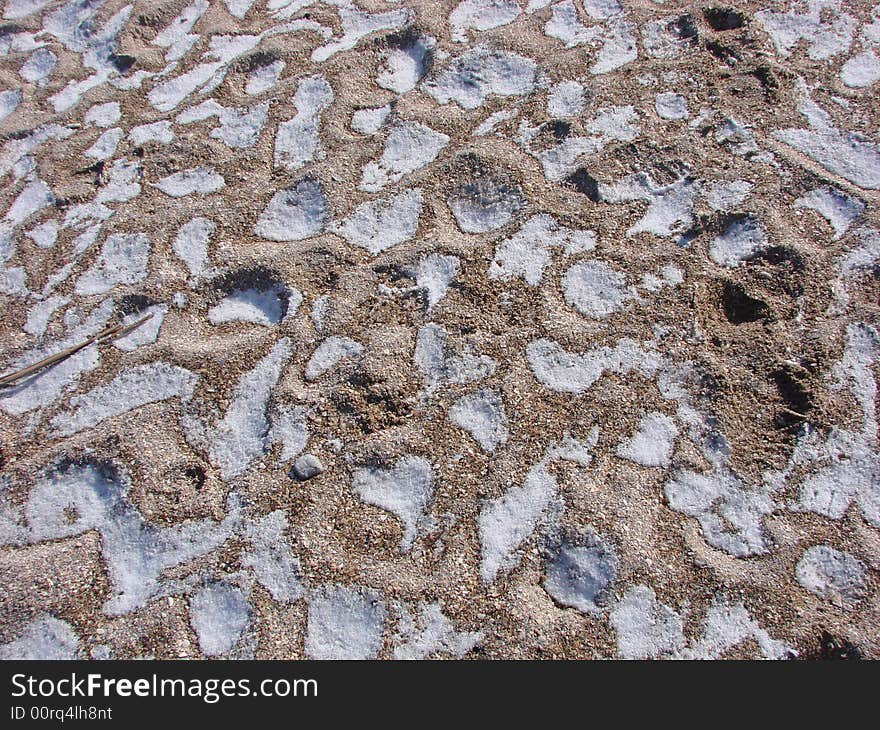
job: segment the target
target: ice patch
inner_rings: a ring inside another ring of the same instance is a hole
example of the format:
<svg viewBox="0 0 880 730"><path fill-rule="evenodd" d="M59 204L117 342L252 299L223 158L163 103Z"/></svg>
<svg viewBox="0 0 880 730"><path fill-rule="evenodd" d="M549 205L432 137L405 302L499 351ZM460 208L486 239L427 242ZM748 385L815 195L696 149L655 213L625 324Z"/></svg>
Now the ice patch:
<svg viewBox="0 0 880 730"><path fill-rule="evenodd" d="M209 309L207 316L210 324L217 325L229 322L246 322L268 326L279 324L287 308L282 300L282 296L287 296L287 291L279 284L272 288L236 290L222 299L218 304ZM301 296L296 292L296 297L301 303Z"/></svg>
<svg viewBox="0 0 880 730"><path fill-rule="evenodd" d="M254 233L264 239L281 242L303 240L321 234L327 214L327 201L322 184L317 180L306 177L286 189L276 192L254 226Z"/></svg>
<svg viewBox="0 0 880 730"><path fill-rule="evenodd" d="M403 534L400 545L401 552L409 552L417 538L434 524L428 511L434 495L434 472L430 464L421 457L409 455L399 458L391 468L371 467L361 467L354 470L352 477L352 488L364 502L393 513L400 521L403 527Z"/></svg>
<svg viewBox="0 0 880 730"><path fill-rule="evenodd" d="M441 104L455 102L465 109L474 109L483 104L487 97L493 94L503 96L524 96L534 89L537 71L537 65L532 59L508 52L493 50L483 44L463 53L441 70L430 76L422 85L423 90Z"/></svg>
<svg viewBox="0 0 880 730"><path fill-rule="evenodd" d="M753 188L752 184L744 180L729 181L719 181L712 184L706 192L706 198L709 205L713 210L727 212L732 210L741 205Z"/></svg>
<svg viewBox="0 0 880 730"><path fill-rule="evenodd" d="M460 261L458 257L432 253L422 258L419 262L416 274L416 286L426 292L427 306L427 311L431 310L438 302L444 298L460 268Z"/></svg>
<svg viewBox="0 0 880 730"><path fill-rule="evenodd" d="M41 477L29 495L25 511L31 542L71 537L96 529L101 534L101 548L111 585L111 594L103 608L107 615L120 615L137 609L168 588L162 581L163 572L216 549L228 539L236 516L231 516L223 523L205 521L185 521L170 527L161 527L144 522L140 514L129 500L130 479L111 465L85 464L70 464Z"/></svg>
<svg viewBox="0 0 880 730"><path fill-rule="evenodd" d="M362 109L355 111L352 116L351 123L351 128L357 132L366 135L371 135L376 133L383 126L391 111L391 105L388 104L382 107Z"/></svg>
<svg viewBox="0 0 880 730"><path fill-rule="evenodd" d="M249 522L245 525L244 536L250 543L250 551L242 551L240 558L242 567L252 569L256 580L267 589L274 600L284 602L298 600L304 596L304 591L299 578L300 565L293 553L285 534L287 527L287 519L283 510L276 510L263 517Z"/></svg>
<svg viewBox="0 0 880 730"><path fill-rule="evenodd" d="M106 385L98 386L86 393L72 397L70 403L74 410L55 416L51 422L55 435L68 436L145 405L177 397L185 401L191 397L199 377L186 369L163 362L156 362L125 370Z"/></svg>
<svg viewBox="0 0 880 730"><path fill-rule="evenodd" d="M571 255L592 250L596 244L596 233L591 230L576 230L561 226L551 215L541 214L529 219L518 232L498 245L488 271L489 278L507 280L522 276L530 286L539 286L545 269L551 263L551 248L563 248L566 254Z"/></svg>
<svg viewBox="0 0 880 730"><path fill-rule="evenodd" d="M235 388L232 401L224 417L204 433L208 443L208 452L212 462L219 467L223 480L227 481L245 472L253 460L260 457L270 445L269 433L270 427L266 412L269 399L281 373L283 367L290 355L290 341L283 337L262 360L250 371L241 376Z"/></svg>
<svg viewBox="0 0 880 730"><path fill-rule="evenodd" d="M582 539L575 543L567 542L562 543L548 562L545 569L544 588L559 605L573 607L591 616L601 616L612 584L616 577L618 566L618 560L613 547L591 530L588 530Z"/></svg>
<svg viewBox="0 0 880 730"><path fill-rule="evenodd" d="M344 358L357 358L364 352L364 347L359 343L347 337L331 336L324 340L311 356L305 367L305 380L314 381L333 368Z"/></svg>
<svg viewBox="0 0 880 730"><path fill-rule="evenodd" d="M551 117L564 118L578 117L584 110L584 92L583 85L576 81L564 81L554 85L548 94L547 107L547 112Z"/></svg>
<svg viewBox="0 0 880 730"><path fill-rule="evenodd" d="M435 324L426 324L419 329L415 348L414 359L415 363L423 373L426 387L432 390L446 383L464 384L478 381L493 374L497 365L493 359L485 355L475 355L468 349L461 355L455 354L448 343L448 336L444 328Z"/></svg>
<svg viewBox="0 0 880 730"><path fill-rule="evenodd" d="M379 594L371 589L333 585L320 588L310 593L305 643L305 652L310 659L337 660L358 660L375 659L383 645L382 637L386 616L386 607Z"/></svg>
<svg viewBox="0 0 880 730"><path fill-rule="evenodd" d="M499 446L506 443L509 435L503 401L494 390L485 389L459 398L449 410L449 419L471 435L485 452L492 453Z"/></svg>
<svg viewBox="0 0 880 730"><path fill-rule="evenodd" d="M178 115L176 122L185 125L217 116L221 125L211 131L210 136L220 140L233 149L249 148L255 145L268 116L269 102L257 104L252 107L224 107L212 99L187 110Z"/></svg>
<svg viewBox="0 0 880 730"><path fill-rule="evenodd" d="M257 96L276 86L285 67L285 62L279 59L265 65L260 66L253 70L249 73L245 87L245 93L251 96Z"/></svg>
<svg viewBox="0 0 880 730"><path fill-rule="evenodd" d="M425 166L434 160L449 142L450 136L437 132L422 124L414 121L406 121L395 124L387 137L382 155L377 162L369 162L364 166L360 185L360 189L369 192L375 192L390 184L398 181L408 174Z"/></svg>
<svg viewBox="0 0 880 730"><path fill-rule="evenodd" d="M205 655L213 657L225 654L234 647L250 624L250 606L244 594L240 589L225 583L218 583L204 587L190 599L190 622L198 637L200 648Z"/></svg>
<svg viewBox="0 0 880 730"><path fill-rule="evenodd" d="M610 622L617 634L617 654L624 659L640 659L657 658L664 654L680 651L684 646L683 620L673 609L657 601L655 592L646 586L635 586L628 589L625 595L613 608L610 615Z"/></svg>
<svg viewBox="0 0 880 730"><path fill-rule="evenodd" d="M689 118L689 112L686 98L673 92L658 93L655 97L655 109L657 113L662 119L669 120L683 120Z"/></svg>
<svg viewBox="0 0 880 730"><path fill-rule="evenodd" d="M770 244L765 232L755 216L747 216L737 218L730 222L723 232L709 243L709 255L717 264L728 267L736 267L757 253L767 248Z"/></svg>
<svg viewBox="0 0 880 730"><path fill-rule="evenodd" d="M841 131L834 126L830 115L811 100L802 85L799 110L807 119L810 128L802 129L790 128L773 133L776 138L812 158L828 171L841 176L859 187L872 190L880 189L880 148L859 134Z"/></svg>
<svg viewBox="0 0 880 730"><path fill-rule="evenodd" d="M700 188L699 183L692 178L684 176L672 183L665 185L655 185L646 173L636 173L610 185L599 183L599 193L603 202L619 204L634 201L647 201L649 205L643 217L626 231L629 237L644 232L663 237L671 237L687 231L693 225L693 212L694 198Z"/></svg>
<svg viewBox="0 0 880 730"><path fill-rule="evenodd" d="M197 279L210 273L208 246L216 227L212 221L203 217L197 217L184 224L178 231L172 244L173 251L186 265L193 279Z"/></svg>
<svg viewBox="0 0 880 730"><path fill-rule="evenodd" d="M797 13L798 4L792 3L790 11L785 13L771 10L762 10L755 13L754 17L763 25L770 36L779 54L784 57L788 57L802 38L807 44L807 55L813 60L826 60L849 49L857 26L857 19L842 11L840 0L807 0L805 13Z"/></svg>
<svg viewBox="0 0 880 730"><path fill-rule="evenodd" d="M453 624L443 613L439 603L420 602L419 628L405 604L399 604L400 617L393 655L396 660L422 660L439 653L452 656L460 659L473 649L483 638L482 632L457 632Z"/></svg>
<svg viewBox="0 0 880 730"><path fill-rule="evenodd" d="M502 177L490 174L482 174L474 180L465 180L460 183L447 200L459 228L466 233L484 233L502 228L510 222L516 213L524 207L525 203L519 187L508 182Z"/></svg>
<svg viewBox="0 0 880 730"><path fill-rule="evenodd" d="M136 126L130 130L128 137L132 144L136 147L142 146L149 142L155 142L161 144L169 144L174 141L175 136L172 130L171 122L163 120L154 123Z"/></svg>
<svg viewBox="0 0 880 730"><path fill-rule="evenodd" d="M362 11L346 0L337 4L341 22L342 36L313 50L311 60L316 63L324 62L339 52L347 51L353 49L361 38L378 31L390 31L397 30L403 27L411 17L410 11L405 9L388 11L372 14Z"/></svg>
<svg viewBox="0 0 880 730"><path fill-rule="evenodd" d="M82 658L80 640L73 628L67 622L46 614L29 622L16 639L0 645L0 660L6 661L15 660L24 661L31 660L73 660Z"/></svg>
<svg viewBox="0 0 880 730"><path fill-rule="evenodd" d="M836 239L841 238L855 221L864 213L866 206L862 201L851 197L836 188L825 186L808 192L795 201L795 207L815 210L829 222L834 230Z"/></svg>
<svg viewBox="0 0 880 730"><path fill-rule="evenodd" d="M281 443L281 451L278 462L284 463L289 461L300 454L304 449L307 443L309 434L306 412L302 407L297 406L292 408L283 405L276 408L272 416L272 424L269 436L271 443Z"/></svg>
<svg viewBox="0 0 880 730"><path fill-rule="evenodd" d="M513 569L519 564L521 557L518 552L520 546L539 526L542 521L548 519L549 514L560 510L557 481L548 468L554 460L562 459L574 461L582 466L588 466L592 459L591 451L598 441L598 427L593 427L587 441L582 443L566 437L560 447L550 448L542 459L529 470L522 484L508 489L502 496L483 502L477 521L481 547L480 575L484 584L492 584L500 571Z"/></svg>
<svg viewBox="0 0 880 730"><path fill-rule="evenodd" d="M298 114L289 121L280 123L275 140L274 155L275 165L292 172L314 159L323 159L325 154L320 148L319 128L321 115L332 103L334 96L332 89L324 76L316 75L299 80L293 102Z"/></svg>
<svg viewBox="0 0 880 730"><path fill-rule="evenodd" d="M127 334L114 340L114 346L123 351L130 352L141 346L155 342L158 337L159 331L166 315L168 310L168 304L155 304L125 316L119 323L123 326L131 325L149 315L149 319Z"/></svg>
<svg viewBox="0 0 880 730"><path fill-rule="evenodd" d="M150 241L144 233L116 234L108 236L94 264L78 278L75 288L76 293L82 295L94 295L104 293L121 284L132 284L140 282L147 275L147 267L150 250Z"/></svg>
<svg viewBox="0 0 880 730"><path fill-rule="evenodd" d="M880 79L880 57L872 50L866 50L849 59L843 66L841 70L841 79L846 86L853 88L864 88L872 85Z"/></svg>
<svg viewBox="0 0 880 730"><path fill-rule="evenodd" d="M182 197L194 194L204 195L218 191L226 185L222 176L214 171L214 167L202 166L171 174L153 185L170 197Z"/></svg>
<svg viewBox="0 0 880 730"><path fill-rule="evenodd" d="M517 3L513 0L462 0L449 16L452 38L455 42L466 42L468 38L466 30L484 31L510 24L516 20L521 11Z"/></svg>
<svg viewBox="0 0 880 730"><path fill-rule="evenodd" d="M848 553L839 551L828 545L819 545L806 549L796 566L795 575L799 584L821 598L842 603L849 608L865 595L866 589L867 568L863 563Z"/></svg>
<svg viewBox="0 0 880 730"><path fill-rule="evenodd" d="M431 54L436 45L436 40L431 36L420 36L416 38L402 47L391 50L380 68L376 81L377 85L400 94L404 94L414 89L427 73L431 59Z"/></svg>
<svg viewBox="0 0 880 730"><path fill-rule="evenodd" d="M550 390L580 395L588 389L607 371L620 374L627 374L634 371L645 377L652 377L660 365L660 356L652 348L645 350L636 342L628 338L621 338L614 347L604 346L580 354L567 352L558 343L544 339L535 340L529 343L526 350L530 366L537 379Z"/></svg>
<svg viewBox="0 0 880 730"><path fill-rule="evenodd" d="M414 188L386 198L364 203L359 206L346 218L331 225L330 230L352 244L361 247L373 255L411 239L416 233L423 205L422 191Z"/></svg>
<svg viewBox="0 0 880 730"><path fill-rule="evenodd" d="M627 301L637 297L635 289L627 285L625 275L614 270L605 263L598 261L585 261L574 264L565 274L562 281L566 302L586 316L596 319L603 319L615 312L621 310Z"/></svg>
<svg viewBox="0 0 880 730"><path fill-rule="evenodd" d="M637 431L630 437L619 444L616 451L617 456L646 467L665 467L669 466L678 430L672 418L661 413L653 412L642 417Z"/></svg>
<svg viewBox="0 0 880 730"><path fill-rule="evenodd" d="M26 62L22 66L19 71L21 78L28 82L36 84L39 86L44 86L47 79L54 69L57 63L57 57L53 52L46 48L40 48L33 52Z"/></svg>
<svg viewBox="0 0 880 730"><path fill-rule="evenodd" d="M84 123L87 125L92 125L104 128L110 127L121 119L121 110L118 102L107 102L109 103L96 104L89 108L84 117Z"/></svg>

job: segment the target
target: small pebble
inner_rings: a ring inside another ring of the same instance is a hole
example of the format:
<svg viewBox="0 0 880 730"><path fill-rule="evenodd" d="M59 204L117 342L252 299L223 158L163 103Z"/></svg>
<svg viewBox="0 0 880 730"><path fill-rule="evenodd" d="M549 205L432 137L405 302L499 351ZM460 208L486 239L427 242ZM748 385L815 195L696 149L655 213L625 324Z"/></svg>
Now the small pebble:
<svg viewBox="0 0 880 730"><path fill-rule="evenodd" d="M324 471L323 465L317 457L311 454L305 454L298 459L294 464L292 470L292 474L298 481L305 481L314 477L320 474Z"/></svg>

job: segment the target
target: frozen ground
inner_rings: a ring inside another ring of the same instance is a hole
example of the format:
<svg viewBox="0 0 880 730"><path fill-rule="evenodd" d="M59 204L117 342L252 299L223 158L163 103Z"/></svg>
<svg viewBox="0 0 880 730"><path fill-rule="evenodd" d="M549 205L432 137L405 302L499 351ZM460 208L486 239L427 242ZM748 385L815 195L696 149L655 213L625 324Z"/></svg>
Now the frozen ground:
<svg viewBox="0 0 880 730"><path fill-rule="evenodd" d="M674 0L162 0L0 0L0 375L84 341L109 326L153 317L126 336L86 347L57 365L0 392L0 657L630 658L807 657L834 650L880 657L880 462L875 379L880 353L880 4L838 0L685 3Z"/></svg>

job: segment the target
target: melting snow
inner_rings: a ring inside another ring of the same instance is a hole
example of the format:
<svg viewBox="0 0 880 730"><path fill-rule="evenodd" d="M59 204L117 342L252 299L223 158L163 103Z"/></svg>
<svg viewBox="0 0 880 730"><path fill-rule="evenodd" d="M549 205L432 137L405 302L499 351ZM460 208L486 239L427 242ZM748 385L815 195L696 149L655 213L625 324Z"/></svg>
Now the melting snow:
<svg viewBox="0 0 880 730"><path fill-rule="evenodd" d="M316 158L323 159L324 153L320 150L319 127L321 114L333 102L334 94L329 84L323 76L317 75L300 79L293 101L298 114L292 119L279 125L275 141L274 164L289 171L295 170ZM265 108L263 119L268 109L268 104L263 104L258 108Z"/></svg>
<svg viewBox="0 0 880 730"><path fill-rule="evenodd" d="M305 369L305 377L307 381L313 381L333 368L344 358L357 358L363 353L364 347L359 343L347 337L331 336L324 340L315 351L307 363Z"/></svg>
<svg viewBox="0 0 880 730"><path fill-rule="evenodd" d="M302 240L318 235L323 230L327 212L327 201L322 184L317 180L307 177L289 187L274 194L267 207L260 216L254 228L254 233L264 239L281 242Z"/></svg>
<svg viewBox="0 0 880 730"><path fill-rule="evenodd" d="M364 165L360 189L369 192L375 192L392 183L399 181L405 175L423 167L433 161L450 141L450 136L437 132L418 122L406 121L395 124L387 137L382 155L377 162L370 162Z"/></svg>
<svg viewBox="0 0 880 730"><path fill-rule="evenodd" d="M559 604L576 608L589 615L601 616L611 585L617 576L618 560L613 547L591 530L588 530L582 539L575 543L569 542L562 543L547 564L545 570L544 586L549 595Z"/></svg>
<svg viewBox="0 0 880 730"><path fill-rule="evenodd" d="M215 171L213 167L203 166L171 174L154 185L164 193L172 197L182 197L194 194L207 194L215 192L223 188L225 184L223 177Z"/></svg>
<svg viewBox="0 0 880 730"><path fill-rule="evenodd" d="M385 605L378 593L369 589L334 585L320 588L312 592L309 598L308 618L305 642L305 651L310 659L340 660L363 660L376 658L383 645L382 637L386 615Z"/></svg>
<svg viewBox="0 0 880 730"><path fill-rule="evenodd" d="M483 450L490 453L507 441L509 433L502 399L494 390L486 389L459 398L449 410L449 417L452 422L467 431L478 443Z"/></svg>
<svg viewBox="0 0 880 730"><path fill-rule="evenodd" d="M670 463L675 439L678 434L678 430L672 418L657 412L653 412L642 417L637 431L618 445L616 452L619 457L626 459L645 467L667 467Z"/></svg>
<svg viewBox="0 0 880 730"><path fill-rule="evenodd" d="M374 255L413 238L416 232L423 204L422 191L414 188L386 198L364 203L359 206L346 218L331 225L330 230L352 244L367 250L370 254Z"/></svg>
<svg viewBox="0 0 880 730"><path fill-rule="evenodd" d="M850 607L865 595L867 572L866 566L856 558L848 553L840 551L828 545L818 545L805 550L796 567L795 574L798 582L806 589L822 598L841 602Z"/></svg>

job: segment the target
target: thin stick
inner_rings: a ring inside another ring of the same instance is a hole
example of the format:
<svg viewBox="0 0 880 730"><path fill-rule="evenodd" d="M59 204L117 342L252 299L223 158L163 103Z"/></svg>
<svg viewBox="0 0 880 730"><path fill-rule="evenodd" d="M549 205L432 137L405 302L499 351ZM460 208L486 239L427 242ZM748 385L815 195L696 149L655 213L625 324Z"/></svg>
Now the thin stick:
<svg viewBox="0 0 880 730"><path fill-rule="evenodd" d="M124 335L136 328L151 318L154 314L150 313L139 320L127 326L115 325L108 327L79 344L72 346L17 371L0 377L0 386L7 386L12 385L17 381L68 358L77 352L96 342L100 343L111 337L115 339Z"/></svg>

